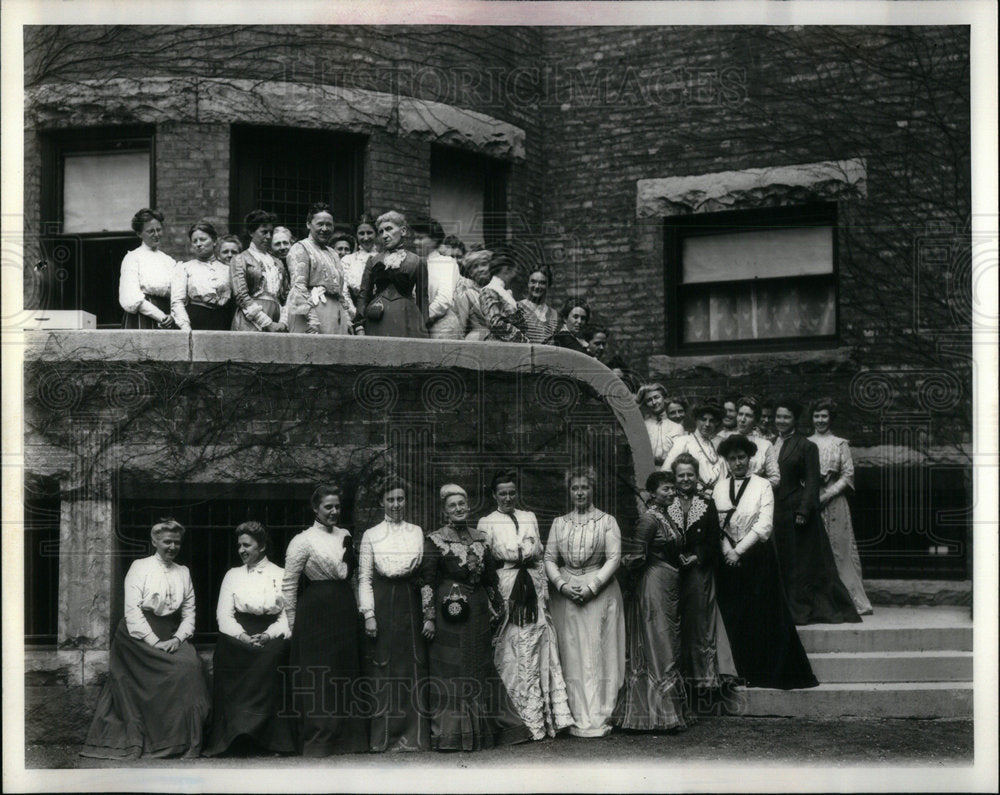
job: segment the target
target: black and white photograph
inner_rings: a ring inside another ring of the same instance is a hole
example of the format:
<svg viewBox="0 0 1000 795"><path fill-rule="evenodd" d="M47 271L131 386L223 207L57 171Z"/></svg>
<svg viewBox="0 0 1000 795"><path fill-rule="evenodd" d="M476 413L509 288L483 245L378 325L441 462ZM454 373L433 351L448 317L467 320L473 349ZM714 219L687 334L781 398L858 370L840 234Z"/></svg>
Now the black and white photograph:
<svg viewBox="0 0 1000 795"><path fill-rule="evenodd" d="M997 15L992 2L548 2L123 4L16 0L3 8L3 738L5 791L997 791Z"/></svg>

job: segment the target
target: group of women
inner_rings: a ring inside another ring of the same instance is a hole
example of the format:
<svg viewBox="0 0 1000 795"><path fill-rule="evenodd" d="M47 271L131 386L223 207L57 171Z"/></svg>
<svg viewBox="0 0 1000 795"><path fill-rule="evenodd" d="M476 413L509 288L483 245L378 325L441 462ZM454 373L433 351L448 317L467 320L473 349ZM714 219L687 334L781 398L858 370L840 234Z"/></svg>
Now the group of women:
<svg viewBox="0 0 1000 795"><path fill-rule="evenodd" d="M411 224L396 210L358 220L354 236L338 231L329 204L312 204L304 222L308 235L298 242L273 213L255 209L245 217L246 250L235 235L220 235L207 220L192 224L187 231L192 258L178 263L160 249L165 216L147 207L136 212L131 224L142 243L123 258L119 286L124 328L288 332L523 342L558 345L594 355L610 367L624 370L624 363L607 352L608 330L588 327L591 311L584 298L569 298L558 312L546 302L552 276L547 267L527 265L509 248L465 252L458 238L446 238L440 224L431 218ZM518 302L511 289L515 281L527 281L527 296Z"/></svg>
<svg viewBox="0 0 1000 795"><path fill-rule="evenodd" d="M689 454L698 461L701 488L712 491L729 472L722 446L727 439L740 435L754 446L748 464L750 473L770 482L775 502L774 537L785 592L795 624L847 622L873 611L863 586L862 571L846 493L854 487L854 468L848 442L832 433L836 405L828 397L814 401L811 412L813 434L808 437L797 429L804 410L799 402L788 397L774 402L765 418L763 404L752 396L727 398L722 404L706 400L689 415L683 398L668 395L663 385L652 383L642 386L635 398L647 412L646 424L656 464L667 470L680 455ZM686 422L693 421L693 430L687 431Z"/></svg>
<svg viewBox="0 0 1000 795"><path fill-rule="evenodd" d="M614 728L677 731L693 722L692 701L720 695L739 680L751 686L806 687L816 684L782 591L778 559L770 542L774 501L770 482L748 472L755 444L738 433L720 445L728 469L709 492L701 488L700 463L690 453L676 456L668 469L650 474L648 509L624 542L616 518L594 505L595 472L584 467L565 474L571 511L553 521L544 543L535 514L519 508L517 472L498 471L489 487L497 509L471 523L468 493L454 482L440 487L443 526L429 534L405 520L407 486L390 477L380 490L384 519L356 540L338 525L342 495L335 485L319 486L311 498L315 522L289 542L283 570L268 559L274 553L265 527L248 521L235 529L241 565L226 573L217 601L219 637L214 654L211 692L191 642L196 601L187 567L175 563L185 529L172 519L152 526L153 556L133 563L125 580L125 614L111 645L109 671L82 754L105 758L233 753L252 750L320 756L366 751L474 750L554 736L565 729L577 737L601 737Z"/></svg>

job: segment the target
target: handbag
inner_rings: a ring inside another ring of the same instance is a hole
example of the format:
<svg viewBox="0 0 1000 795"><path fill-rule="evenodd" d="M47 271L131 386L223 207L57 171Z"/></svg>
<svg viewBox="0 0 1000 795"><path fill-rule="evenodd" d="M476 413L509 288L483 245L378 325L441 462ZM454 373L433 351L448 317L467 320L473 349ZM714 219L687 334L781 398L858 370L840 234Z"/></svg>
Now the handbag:
<svg viewBox="0 0 1000 795"><path fill-rule="evenodd" d="M379 321L382 317L385 310L385 306L380 297L367 306L365 313L367 319L374 321Z"/></svg>
<svg viewBox="0 0 1000 795"><path fill-rule="evenodd" d="M453 583L449 592L442 600L442 612L444 619L452 623L461 623L467 620L470 610L467 596L462 593L457 583Z"/></svg>

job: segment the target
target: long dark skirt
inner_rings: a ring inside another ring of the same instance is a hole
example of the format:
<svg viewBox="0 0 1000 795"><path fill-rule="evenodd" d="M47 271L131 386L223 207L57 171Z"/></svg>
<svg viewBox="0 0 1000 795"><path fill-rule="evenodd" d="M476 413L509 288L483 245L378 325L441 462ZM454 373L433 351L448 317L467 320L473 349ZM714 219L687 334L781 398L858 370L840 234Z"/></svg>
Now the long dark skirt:
<svg viewBox="0 0 1000 795"><path fill-rule="evenodd" d="M154 758L175 756L196 757L201 753L204 726L210 712L211 704L201 661L191 643L185 642L173 653L168 653L130 636L124 618L116 629L109 655L109 677L96 703L95 712L81 755L95 758L116 759L145 757ZM172 637L180 622L179 612L162 618L146 612L147 621L160 640Z"/></svg>
<svg viewBox="0 0 1000 795"><path fill-rule="evenodd" d="M365 335L370 336L425 338L429 336L419 307L412 297L401 295L395 287L391 285L372 300L370 306L377 303L383 306L383 315L377 320L367 317L365 321Z"/></svg>
<svg viewBox="0 0 1000 795"><path fill-rule="evenodd" d="M228 306L210 306L192 303L188 303L186 309L191 325L192 330L209 330L226 331L231 329L232 314Z"/></svg>
<svg viewBox="0 0 1000 795"><path fill-rule="evenodd" d="M422 615L420 594L413 580L405 578L395 579L384 578L375 573L373 581L377 638L366 640L365 666L373 696L370 747L371 751L420 751L430 749L430 725L426 703L428 674L426 644L422 634Z"/></svg>
<svg viewBox="0 0 1000 795"><path fill-rule="evenodd" d="M282 668L288 664L289 642L282 638L273 639L261 647L252 646L229 636L220 634L213 658L213 719L205 756L212 756L226 752L239 738L248 738L260 749L274 752L291 753L296 751L290 718L279 718L278 713L281 708L284 682ZM236 618L247 634L253 635L265 631L275 617L237 613Z"/></svg>
<svg viewBox="0 0 1000 795"><path fill-rule="evenodd" d="M454 623L444 618L441 602L451 591L457 581L445 579L438 586L436 596L436 634L429 646L428 663L430 678L428 705L431 717L431 746L436 750L475 751L501 745L529 741L532 735L518 715L494 665L488 599L484 588L457 582L460 592L468 598L469 610L467 618L462 623Z"/></svg>
<svg viewBox="0 0 1000 795"><path fill-rule="evenodd" d="M771 542L758 542L742 557L738 566L733 567L723 564L717 573L718 603L728 635L738 673L747 686L786 689L814 687L818 684L800 640L785 599L776 555Z"/></svg>
<svg viewBox="0 0 1000 795"><path fill-rule="evenodd" d="M139 313L124 312L122 319L122 328L128 330L160 330L159 324L150 317ZM170 314L170 300L169 296L156 296L147 294L144 298L163 312L168 315Z"/></svg>
<svg viewBox="0 0 1000 795"><path fill-rule="evenodd" d="M818 513L813 512L806 523L800 526L795 524L794 504L778 501L775 506L774 519L774 535L788 607L795 624L802 625L817 623L856 623L861 621L850 594L839 577L830 543Z"/></svg>
<svg viewBox="0 0 1000 795"><path fill-rule="evenodd" d="M368 746L366 707L362 690L356 600L349 581L343 580L309 581L299 597L290 648L289 667L285 681L286 702L280 716L292 717L295 725L297 746L305 756L317 757L366 751Z"/></svg>
<svg viewBox="0 0 1000 795"><path fill-rule="evenodd" d="M679 666L682 644L679 610L680 604L680 582L677 568L651 557L626 607L626 675L612 721L620 728L642 730L663 730L684 729L694 720L686 701L685 688Z"/></svg>
<svg viewBox="0 0 1000 795"><path fill-rule="evenodd" d="M699 564L694 564L680 571L681 670L687 685L699 688L720 688L725 683L734 680L737 673L726 629L717 606L715 574L713 569Z"/></svg>

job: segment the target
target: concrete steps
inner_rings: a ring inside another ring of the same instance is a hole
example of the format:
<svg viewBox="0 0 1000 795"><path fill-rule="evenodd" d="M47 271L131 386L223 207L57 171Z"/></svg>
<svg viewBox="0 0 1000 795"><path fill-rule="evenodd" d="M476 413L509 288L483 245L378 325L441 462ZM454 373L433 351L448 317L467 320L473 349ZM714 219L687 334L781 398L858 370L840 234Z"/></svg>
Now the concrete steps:
<svg viewBox="0 0 1000 795"><path fill-rule="evenodd" d="M973 717L972 656L972 622L968 608L952 606L908 607L876 607L875 615L863 617L863 624L813 625L799 628L799 634L821 686L815 688L791 691L749 688L741 712L746 715L826 718L843 717L946 718Z"/></svg>

